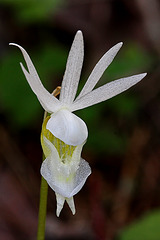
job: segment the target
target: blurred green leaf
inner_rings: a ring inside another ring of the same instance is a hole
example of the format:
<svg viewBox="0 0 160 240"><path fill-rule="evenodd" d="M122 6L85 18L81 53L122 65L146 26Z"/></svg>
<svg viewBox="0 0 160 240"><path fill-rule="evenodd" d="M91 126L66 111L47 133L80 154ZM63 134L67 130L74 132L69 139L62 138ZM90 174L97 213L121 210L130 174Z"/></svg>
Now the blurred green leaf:
<svg viewBox="0 0 160 240"><path fill-rule="evenodd" d="M159 240L160 238L160 210L157 210L147 214L141 219L125 228L120 234L118 239L121 240Z"/></svg>
<svg viewBox="0 0 160 240"><path fill-rule="evenodd" d="M120 155L123 154L126 148L126 140L125 136L120 135L116 133L116 125L115 127L111 125L111 124L106 122L106 125L102 127L97 127L96 131L95 133L95 128L91 128L90 126L91 131L90 136L88 140L88 145L90 148L90 149L92 148L92 153L93 151L94 153L95 149L93 149L96 145L96 151L97 154L116 154Z"/></svg>
<svg viewBox="0 0 160 240"><path fill-rule="evenodd" d="M106 106L110 109L111 109L113 113L115 113L119 116L128 117L132 117L137 114L138 108L139 108L139 104L138 100L135 96L127 94L129 93L127 92L128 93L123 93L115 97L110 101L107 101Z"/></svg>
<svg viewBox="0 0 160 240"><path fill-rule="evenodd" d="M132 42L132 43L126 45L125 43L124 45L118 54L115 59L112 63L108 68L104 75L105 79L114 80L117 78L125 77L131 75L140 73L145 72L149 69L152 64L154 60L148 53L147 51L135 43Z"/></svg>
<svg viewBox="0 0 160 240"><path fill-rule="evenodd" d="M76 114L82 118L87 124L88 127L89 125L89 137L87 141L87 144L94 154L100 154L98 153L104 154L108 153L109 154L123 154L125 150L127 142L127 138L126 138L125 134L121 134L117 132L116 127L117 129L117 125L110 121L110 118L104 118L103 116L103 112L106 105L106 103L103 103L96 105L86 109L76 112ZM107 107L106 110L107 112Z"/></svg>
<svg viewBox="0 0 160 240"><path fill-rule="evenodd" d="M62 4L63 0L0 0L0 3L4 3L2 4L8 5L13 8L16 13L16 16L19 21L27 22L37 22L46 20L52 14L53 16L53 14L59 5Z"/></svg>

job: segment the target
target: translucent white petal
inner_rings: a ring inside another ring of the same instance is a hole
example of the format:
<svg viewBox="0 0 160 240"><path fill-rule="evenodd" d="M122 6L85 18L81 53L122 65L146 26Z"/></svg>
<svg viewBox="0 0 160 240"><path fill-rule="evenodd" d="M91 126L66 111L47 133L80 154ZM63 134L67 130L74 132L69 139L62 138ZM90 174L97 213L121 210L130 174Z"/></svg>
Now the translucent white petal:
<svg viewBox="0 0 160 240"><path fill-rule="evenodd" d="M44 102L43 102L37 97L40 103L44 110L48 112L48 113L52 113L53 111L52 112L50 107L49 109Z"/></svg>
<svg viewBox="0 0 160 240"><path fill-rule="evenodd" d="M63 196L63 197L70 198L80 191L86 181L86 180L91 173L91 170L88 163L85 160L81 159L79 167L75 174L73 172L73 175L69 180L64 178L63 173L64 172L59 172L57 166L53 164L54 159L52 158L51 160L48 156L43 162L41 168L41 174L45 179L50 187L57 193Z"/></svg>
<svg viewBox="0 0 160 240"><path fill-rule="evenodd" d="M69 207L70 207L71 210L73 215L74 215L76 211L75 210L75 206L73 197L69 198L66 198L66 202L67 202Z"/></svg>
<svg viewBox="0 0 160 240"><path fill-rule="evenodd" d="M93 90L93 89L103 74L104 72L111 63L118 52L122 46L123 43L121 42L114 46L108 51L107 51L95 66L90 75L87 81L79 95L76 99L77 100L84 95L88 93Z"/></svg>
<svg viewBox="0 0 160 240"><path fill-rule="evenodd" d="M77 146L72 155L72 160L68 163L70 164L64 164L61 160L60 158L57 150L51 142L44 136L43 137L43 142L45 150L45 155L47 155L48 156L42 164L41 169L41 173L44 178L45 178L49 186L55 191L57 202L57 208L56 213L58 218L63 207L65 200L66 200L73 214L75 214L75 209L74 200L72 196L68 198L66 195L69 196L72 191L73 191L75 175L76 172L79 167L80 159L81 152L83 145Z"/></svg>
<svg viewBox="0 0 160 240"><path fill-rule="evenodd" d="M61 195L57 193L55 193L56 195L57 207L56 214L58 218L64 205L65 199L67 203L71 210L73 215L74 215L76 211L75 210L75 206L73 197L69 198L66 198Z"/></svg>
<svg viewBox="0 0 160 240"><path fill-rule="evenodd" d="M64 197L69 197L68 189L66 189L66 184L64 184L64 189L63 187L61 178L61 174L58 174L58 166L56 160L58 160L60 161L60 159L55 159L48 157L42 163L40 171L42 176L46 180L48 184L52 189L53 190L57 193L63 196Z"/></svg>
<svg viewBox="0 0 160 240"><path fill-rule="evenodd" d="M70 197L73 196L79 192L85 183L88 177L91 173L91 169L88 163L88 162L81 158L80 164L75 176L75 180L74 178L75 183L73 191L70 193Z"/></svg>
<svg viewBox="0 0 160 240"><path fill-rule="evenodd" d="M46 148L49 148L50 155L43 161L41 168L41 174L47 182L50 187L57 193L63 196L64 197L70 198L78 192L80 191L80 190L83 186L87 178L91 173L91 170L88 163L80 157L82 148L82 144L81 146L77 146L73 153L71 158L68 163L64 164L61 160L57 151L57 150L51 142L45 137L43 137L44 139L44 143Z"/></svg>
<svg viewBox="0 0 160 240"><path fill-rule="evenodd" d="M20 46L16 44L12 43L9 44L12 45L13 45L19 48L21 51L23 55L27 65L29 72L27 72L22 63L20 63L21 67L28 82L31 88L36 95L40 101L40 102L45 109L46 111L51 112L57 111L61 105L59 100L52 95L45 89L40 80L36 70L29 56L25 50Z"/></svg>
<svg viewBox="0 0 160 240"><path fill-rule="evenodd" d="M44 136L43 137L43 146L42 144L44 154L46 157L47 159L48 157L51 158L51 155L54 160L54 162L59 161L59 155L57 150L53 144Z"/></svg>
<svg viewBox="0 0 160 240"><path fill-rule="evenodd" d="M44 136L42 136L43 146L43 150L46 157L47 158L48 158L50 162L49 164L51 168L53 166L52 172L55 171L57 172L57 168L59 172L62 173L63 177L66 178L71 174L69 173L75 173L77 170L78 169L81 157L82 148L85 143L85 141L83 144L76 146L77 147L73 150L72 157L71 159L70 151L64 155L68 158L67 160L69 161L64 161L62 162L60 158L60 154L59 153L61 151L62 146L60 145L59 146L59 152L57 150L53 144ZM64 162L69 162L66 164L64 164ZM68 148L67 149L68 151ZM63 159L63 156L62 157Z"/></svg>
<svg viewBox="0 0 160 240"><path fill-rule="evenodd" d="M56 161L53 164L52 160L56 160L55 159L48 157L48 158L45 159L42 163L41 167L40 172L43 177L47 182L50 187L56 192L62 195L64 195L60 193L63 191L60 191L58 186L59 184L56 172L57 170L58 172L57 167L58 166ZM56 159L57 160L58 160L60 159Z"/></svg>
<svg viewBox="0 0 160 240"><path fill-rule="evenodd" d="M106 84L100 87L85 95L79 99L74 102L71 107L71 111L74 111L85 108L89 106L93 105L106 100L115 96L126 90L134 85L144 78L146 76L146 72L142 74L135 75L128 77L119 79Z"/></svg>
<svg viewBox="0 0 160 240"><path fill-rule="evenodd" d="M57 193L55 193L56 195L57 207L56 214L58 218L59 216L61 211L64 205L65 199L66 198Z"/></svg>
<svg viewBox="0 0 160 240"><path fill-rule="evenodd" d="M65 109L63 109L53 114L52 114L46 126L46 127L53 135L61 140L67 144L70 145L76 146L81 144L87 139L88 133L88 131L85 122L74 114L69 111Z"/></svg>
<svg viewBox="0 0 160 240"><path fill-rule="evenodd" d="M61 91L60 96L60 101L64 103L68 104L72 103L75 97L77 89L80 76L83 62L84 51L83 40L82 32L81 31L77 31L68 57L65 73L63 78Z"/></svg>

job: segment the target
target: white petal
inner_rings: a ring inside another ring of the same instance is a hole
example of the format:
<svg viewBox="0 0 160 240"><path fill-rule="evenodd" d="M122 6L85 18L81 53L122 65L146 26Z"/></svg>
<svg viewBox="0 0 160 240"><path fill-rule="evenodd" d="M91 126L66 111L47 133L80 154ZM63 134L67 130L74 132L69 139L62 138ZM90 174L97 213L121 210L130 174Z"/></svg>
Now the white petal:
<svg viewBox="0 0 160 240"><path fill-rule="evenodd" d="M76 173L75 179L74 182L75 180L75 185L73 190L70 194L70 197L73 196L79 192L85 183L88 177L91 173L91 169L88 163L88 162L81 158L80 166L79 167Z"/></svg>
<svg viewBox="0 0 160 240"><path fill-rule="evenodd" d="M52 157L52 159L48 157L42 163L40 171L42 176L46 180L48 184L52 189L53 190L57 193L64 197L69 197L70 195L68 193L68 189L66 189L66 184L64 184L64 187L63 187L61 179L58 179L62 176L58 174L58 166L56 162L58 160L60 161L60 159L53 159ZM57 176L59 175L59 177Z"/></svg>
<svg viewBox="0 0 160 240"><path fill-rule="evenodd" d="M41 137L43 137L42 139L43 143L42 145L44 154L46 157L47 158L51 156L52 156L52 157L56 162L56 160L59 161L59 155L57 150L53 144L44 136Z"/></svg>
<svg viewBox="0 0 160 240"><path fill-rule="evenodd" d="M61 195L57 193L55 193L56 195L57 207L56 214L58 218L64 205L65 199L67 203L71 210L73 215L75 214L75 206L73 197L69 198L66 198Z"/></svg>
<svg viewBox="0 0 160 240"><path fill-rule="evenodd" d="M81 159L81 153L83 145L80 145L76 147L72 155L72 158L70 159L71 156L65 156L70 160L65 162L67 163L63 163L60 158L57 150L54 146L47 138L43 136L43 143L45 150L46 148L45 154L47 157L43 162L40 170L41 174L47 182L50 187L57 193L65 197L69 198L73 196L71 192L75 193L74 189L79 185L78 175L80 172L81 182L85 182L83 178L87 178L85 169L80 165L84 166L80 162L84 163ZM84 170L84 176L83 173L82 175L80 171ZM86 162L87 170L89 165ZM80 186L82 187L84 183ZM78 192L80 189L79 187Z"/></svg>
<svg viewBox="0 0 160 240"><path fill-rule="evenodd" d="M76 99L77 100L86 94L93 90L93 89L103 74L104 72L111 63L118 52L122 46L123 43L121 42L114 46L108 51L107 51L95 66L90 75L87 81L79 95Z"/></svg>
<svg viewBox="0 0 160 240"><path fill-rule="evenodd" d="M91 170L89 164L84 160L80 157L82 146L77 146L72 155L70 162L65 164L61 162L61 159L60 159L57 151L53 144L45 137L43 137L44 139L44 144L47 146L45 147L50 149L50 154L43 162L41 168L41 174L47 182L50 187L57 193L64 197L69 198L70 198L78 192L80 191L84 184L87 178L91 173Z"/></svg>
<svg viewBox="0 0 160 240"><path fill-rule="evenodd" d="M64 103L68 104L72 103L75 97L77 90L79 80L83 62L84 51L83 40L82 32L81 31L77 31L68 57L65 73L63 78L61 91L60 96L60 101Z"/></svg>
<svg viewBox="0 0 160 240"><path fill-rule="evenodd" d="M71 111L74 111L85 108L89 106L93 105L106 100L115 96L126 90L134 85L144 78L146 76L146 72L142 74L135 75L128 77L119 79L106 84L100 87L85 95L79 99L74 102L71 108Z"/></svg>
<svg viewBox="0 0 160 240"><path fill-rule="evenodd" d="M69 198L66 198L66 202L67 202L71 210L73 215L74 215L76 211L75 210L75 206L73 197Z"/></svg>
<svg viewBox="0 0 160 240"><path fill-rule="evenodd" d="M40 80L36 70L29 56L25 50L20 46L16 44L12 43L9 44L18 47L21 51L22 53L26 62L29 72L27 72L22 63L20 63L21 67L28 82L31 88L36 95L40 101L40 102L45 109L45 110L49 112L53 112L57 110L59 107L61 105L59 100L52 95L45 89Z"/></svg>
<svg viewBox="0 0 160 240"><path fill-rule="evenodd" d="M57 138L58 138L67 144L70 145L76 146L81 144L87 139L88 133L88 131L85 122L74 114L69 111L65 109L63 109L53 114L52 114L46 126L47 129Z"/></svg>
<svg viewBox="0 0 160 240"><path fill-rule="evenodd" d="M52 162L53 158L52 157L52 161L50 158L46 158L43 162L41 168L41 174L47 182L50 187L57 193L66 198L70 198L79 192L83 186L86 181L86 180L91 173L91 170L89 165L85 160L81 159L79 167L75 174L72 175L69 181L66 180L63 174L63 172L58 172L58 170L57 165Z"/></svg>
<svg viewBox="0 0 160 240"><path fill-rule="evenodd" d="M56 195L57 207L56 214L58 218L59 216L61 211L64 205L65 199L64 197L57 193L55 193Z"/></svg>

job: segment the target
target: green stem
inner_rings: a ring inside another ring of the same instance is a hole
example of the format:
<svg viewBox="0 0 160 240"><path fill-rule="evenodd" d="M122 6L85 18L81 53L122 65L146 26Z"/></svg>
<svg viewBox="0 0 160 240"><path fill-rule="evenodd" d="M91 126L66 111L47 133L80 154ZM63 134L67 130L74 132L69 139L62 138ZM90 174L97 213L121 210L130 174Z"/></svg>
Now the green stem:
<svg viewBox="0 0 160 240"><path fill-rule="evenodd" d="M45 227L46 217L47 203L48 189L48 185L46 181L42 176L41 178L41 182L40 195L39 212L38 223L37 240L44 240L45 238Z"/></svg>
<svg viewBox="0 0 160 240"><path fill-rule="evenodd" d="M37 239L38 240L44 240L45 238L45 229L46 217L47 205L48 189L48 185L46 181L43 177L41 177L41 181L40 194L39 211L38 222ZM57 87L53 92L52 94L56 97L60 92L61 87ZM46 118L48 113L45 110L44 114L43 123ZM43 155L43 161L45 158L44 153Z"/></svg>

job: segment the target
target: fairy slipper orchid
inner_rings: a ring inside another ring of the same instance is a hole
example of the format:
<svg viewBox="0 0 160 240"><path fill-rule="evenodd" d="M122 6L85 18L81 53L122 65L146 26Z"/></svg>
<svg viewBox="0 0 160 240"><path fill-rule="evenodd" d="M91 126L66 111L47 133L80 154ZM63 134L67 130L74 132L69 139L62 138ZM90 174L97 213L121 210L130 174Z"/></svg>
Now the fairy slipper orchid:
<svg viewBox="0 0 160 240"><path fill-rule="evenodd" d="M113 81L95 89L94 88L106 69L111 63L121 47L123 43L118 43L103 55L92 71L86 83L78 96L76 97L77 90L83 62L84 48L82 32L78 31L75 36L68 58L66 68L63 78L59 100L45 89L41 82L34 66L27 52L19 45L12 43L9 44L17 47L21 50L28 68L28 72L24 67L22 63L20 63L23 72L31 88L36 95L43 108L51 115L44 121L42 129L41 140L44 153L46 158L42 164L41 171L42 176L46 179L51 188L55 191L57 199L57 215L59 215L65 200L66 200L74 215L75 211L73 196L81 189L91 172L90 168L87 162L81 158L81 152L88 135L88 131L85 122L74 114L74 111L85 108L106 100L126 90L137 83L147 75L144 73L123 78Z"/></svg>

